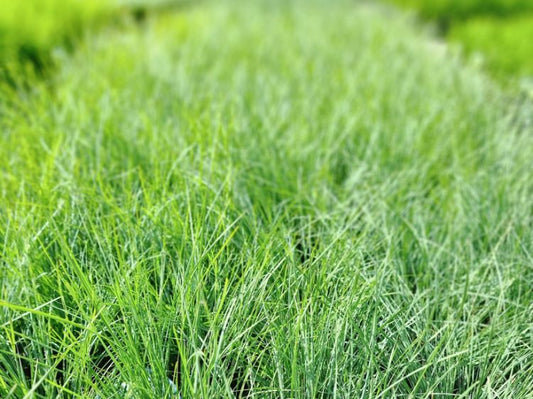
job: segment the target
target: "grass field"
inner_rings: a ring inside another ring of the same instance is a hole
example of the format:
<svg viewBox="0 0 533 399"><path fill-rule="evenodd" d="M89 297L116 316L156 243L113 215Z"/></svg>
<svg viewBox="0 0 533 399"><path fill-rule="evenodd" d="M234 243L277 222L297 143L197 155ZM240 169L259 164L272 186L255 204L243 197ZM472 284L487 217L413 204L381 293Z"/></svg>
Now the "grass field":
<svg viewBox="0 0 533 399"><path fill-rule="evenodd" d="M148 15L146 21L105 28L80 43L74 55L63 58L51 78L32 81L28 91L3 86L0 107L0 398L14 398L531 398L533 387L533 142L530 99L506 95L477 67L466 64L400 12L350 1L202 2L183 9Z"/></svg>

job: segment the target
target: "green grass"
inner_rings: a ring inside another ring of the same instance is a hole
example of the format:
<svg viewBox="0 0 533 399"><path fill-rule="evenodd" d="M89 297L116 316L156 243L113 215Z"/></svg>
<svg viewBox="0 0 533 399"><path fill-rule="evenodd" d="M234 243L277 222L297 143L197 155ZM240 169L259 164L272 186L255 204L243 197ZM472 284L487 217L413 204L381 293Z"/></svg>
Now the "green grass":
<svg viewBox="0 0 533 399"><path fill-rule="evenodd" d="M84 42L49 81L31 83L32 91L16 94L4 87L0 102L0 398L171 398L173 380L183 398L447 398L528 398L533 390L533 290L533 191L531 103L506 96L476 68L467 66L401 15L350 2L205 2L191 8L150 17L145 24L111 28Z"/></svg>

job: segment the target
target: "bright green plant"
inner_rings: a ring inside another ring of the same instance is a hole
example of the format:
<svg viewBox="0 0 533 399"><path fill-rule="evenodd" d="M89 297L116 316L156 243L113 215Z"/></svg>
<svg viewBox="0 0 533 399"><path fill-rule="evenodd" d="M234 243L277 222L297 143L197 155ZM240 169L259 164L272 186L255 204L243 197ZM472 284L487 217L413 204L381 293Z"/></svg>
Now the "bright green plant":
<svg viewBox="0 0 533 399"><path fill-rule="evenodd" d="M414 9L426 17L434 18L448 21L448 22L465 19L471 17L481 15L508 16L514 15L529 11L533 11L533 2L529 0L391 0L395 3L402 6Z"/></svg>
<svg viewBox="0 0 533 399"><path fill-rule="evenodd" d="M422 16L431 18L437 22L445 35L454 41L462 44L468 54L479 54L483 58L488 69L497 77L504 81L513 80L517 77L529 76L533 75L533 39L533 13L533 1L525 0L437 0L433 1L417 0L393 0L396 4L413 9Z"/></svg>
<svg viewBox="0 0 533 399"><path fill-rule="evenodd" d="M30 52L46 52L55 46L67 43L79 35L84 27L98 18L108 9L110 3L103 0L93 0L89 1L77 0L6 0L2 2L0 17L0 44L2 51L1 56L4 61L11 57L17 57L31 56Z"/></svg>
<svg viewBox="0 0 533 399"><path fill-rule="evenodd" d="M470 20L451 29L449 36L452 40L460 42L469 53L481 53L486 59L488 67L499 76L533 76L533 16L523 16L504 20L488 18L479 18Z"/></svg>

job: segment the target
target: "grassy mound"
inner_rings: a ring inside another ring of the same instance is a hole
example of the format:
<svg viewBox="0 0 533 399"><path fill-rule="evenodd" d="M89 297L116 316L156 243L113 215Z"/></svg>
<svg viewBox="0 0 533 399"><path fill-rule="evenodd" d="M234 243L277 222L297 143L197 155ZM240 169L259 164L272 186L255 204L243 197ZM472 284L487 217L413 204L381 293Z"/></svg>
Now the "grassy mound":
<svg viewBox="0 0 533 399"><path fill-rule="evenodd" d="M235 2L204 3L178 14L168 13L149 18L142 27L104 33L82 46L73 59L65 60L53 82L34 85L33 94L0 105L0 271L0 396L4 398L101 397L265 398L432 397L451 393L461 398L525 397L533 391L532 310L533 184L530 104L511 104L480 72L465 67L400 16L347 2Z"/></svg>

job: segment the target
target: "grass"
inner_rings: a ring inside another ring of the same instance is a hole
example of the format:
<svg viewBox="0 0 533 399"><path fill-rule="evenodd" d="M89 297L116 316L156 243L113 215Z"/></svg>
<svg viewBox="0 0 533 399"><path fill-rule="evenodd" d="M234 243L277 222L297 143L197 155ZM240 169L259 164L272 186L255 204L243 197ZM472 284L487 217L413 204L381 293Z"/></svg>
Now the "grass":
<svg viewBox="0 0 533 399"><path fill-rule="evenodd" d="M149 16L145 24L110 28L85 41L48 81L32 81L32 91L14 94L12 86L3 88L0 104L0 272L0 397L5 398L176 398L170 378L183 398L392 398L528 398L533 390L532 313L533 196L531 102L506 96L479 70L462 62L400 14L349 2L204 2L186 10Z"/></svg>

